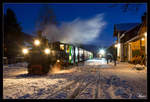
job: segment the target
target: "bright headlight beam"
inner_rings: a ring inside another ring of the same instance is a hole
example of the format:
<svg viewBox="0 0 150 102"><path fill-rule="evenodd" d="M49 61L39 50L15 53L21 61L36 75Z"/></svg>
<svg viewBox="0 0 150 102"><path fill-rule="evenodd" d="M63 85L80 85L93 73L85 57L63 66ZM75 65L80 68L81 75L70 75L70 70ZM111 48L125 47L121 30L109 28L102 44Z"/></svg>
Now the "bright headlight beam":
<svg viewBox="0 0 150 102"><path fill-rule="evenodd" d="M47 48L44 50L45 54L50 54L50 49Z"/></svg>
<svg viewBox="0 0 150 102"><path fill-rule="evenodd" d="M40 45L40 41L39 40L35 40L34 43L36 46Z"/></svg>
<svg viewBox="0 0 150 102"><path fill-rule="evenodd" d="M22 50L23 54L27 54L28 53L28 49L25 48Z"/></svg>

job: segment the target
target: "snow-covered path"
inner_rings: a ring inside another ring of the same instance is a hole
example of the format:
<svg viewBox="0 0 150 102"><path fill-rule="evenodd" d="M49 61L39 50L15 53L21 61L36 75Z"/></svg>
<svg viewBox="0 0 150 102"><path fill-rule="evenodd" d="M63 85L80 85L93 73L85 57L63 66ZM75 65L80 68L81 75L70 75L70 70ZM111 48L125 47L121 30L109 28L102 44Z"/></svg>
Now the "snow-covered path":
<svg viewBox="0 0 150 102"><path fill-rule="evenodd" d="M73 67L68 70L64 70L60 71L57 73L50 73L49 75L45 76L31 76L27 74L27 68L23 67L13 67L3 68L3 98L6 99L60 99L68 99L72 98L83 99L109 99L114 98L112 99L137 98L146 98L147 92L147 70L143 70L139 71L131 69L134 66L126 63L119 63L115 68L112 63L108 64L107 65L105 59L100 60L96 59L92 59L94 60L89 60L84 63L84 65L82 64Z"/></svg>

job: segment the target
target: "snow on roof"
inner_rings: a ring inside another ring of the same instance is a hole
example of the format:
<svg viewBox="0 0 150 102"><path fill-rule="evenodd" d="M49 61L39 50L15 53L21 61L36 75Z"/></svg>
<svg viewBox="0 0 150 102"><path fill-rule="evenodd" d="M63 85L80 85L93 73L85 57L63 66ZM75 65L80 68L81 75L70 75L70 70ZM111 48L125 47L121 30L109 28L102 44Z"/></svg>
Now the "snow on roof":
<svg viewBox="0 0 150 102"><path fill-rule="evenodd" d="M119 31L126 31L132 29L140 24L141 23L123 23L119 24L116 24L116 30Z"/></svg>

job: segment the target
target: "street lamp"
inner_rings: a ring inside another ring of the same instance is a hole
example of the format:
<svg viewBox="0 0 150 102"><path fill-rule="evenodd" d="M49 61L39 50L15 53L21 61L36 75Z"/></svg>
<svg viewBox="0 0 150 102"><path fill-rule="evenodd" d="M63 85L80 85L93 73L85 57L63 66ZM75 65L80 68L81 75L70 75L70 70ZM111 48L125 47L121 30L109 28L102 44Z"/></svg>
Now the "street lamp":
<svg viewBox="0 0 150 102"><path fill-rule="evenodd" d="M114 61L114 66L116 66L116 62L117 54L117 47L121 46L120 45L119 43L117 44L115 44L115 48Z"/></svg>

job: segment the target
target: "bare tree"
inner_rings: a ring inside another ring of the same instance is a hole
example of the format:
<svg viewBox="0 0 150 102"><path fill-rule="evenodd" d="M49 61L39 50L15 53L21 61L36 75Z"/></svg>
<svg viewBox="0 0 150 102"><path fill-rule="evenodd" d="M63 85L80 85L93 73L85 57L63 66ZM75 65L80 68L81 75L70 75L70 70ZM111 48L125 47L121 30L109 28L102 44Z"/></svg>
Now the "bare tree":
<svg viewBox="0 0 150 102"><path fill-rule="evenodd" d="M135 4L131 3L127 3L125 4L112 4L108 7L114 8L115 7L119 7L124 13L129 12L127 11L134 12L135 13L139 11L139 10L143 4L141 3Z"/></svg>

